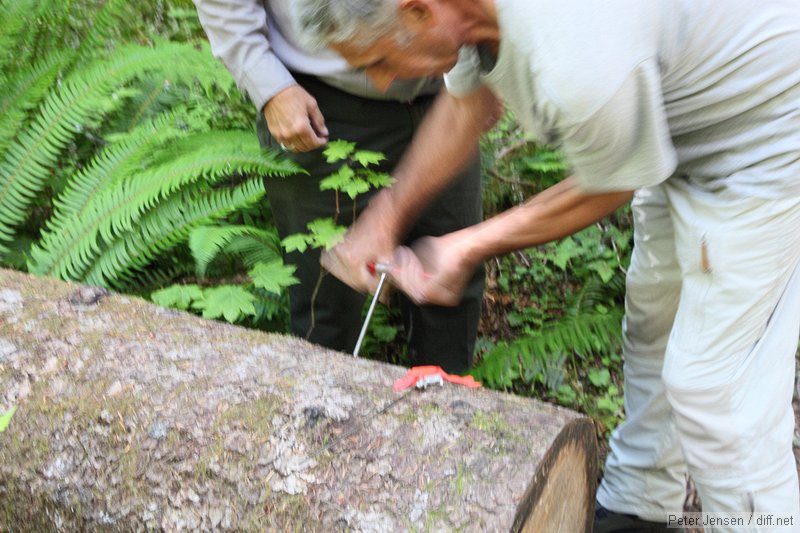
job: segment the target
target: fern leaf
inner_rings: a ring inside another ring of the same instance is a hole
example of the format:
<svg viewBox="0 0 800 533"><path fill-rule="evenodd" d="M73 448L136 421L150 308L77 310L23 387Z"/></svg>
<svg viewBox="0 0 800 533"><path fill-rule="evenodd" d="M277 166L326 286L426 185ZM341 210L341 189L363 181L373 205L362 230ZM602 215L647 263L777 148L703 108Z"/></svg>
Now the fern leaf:
<svg viewBox="0 0 800 533"><path fill-rule="evenodd" d="M144 160L156 149L172 139L187 134L175 126L176 116L166 114L136 129L102 151L83 169L69 180L64 190L54 201L54 213L47 222L38 247L34 248L32 264L37 263L38 248L51 248L53 240L59 240L86 217L96 200L104 192L118 186L119 182L140 170Z"/></svg>
<svg viewBox="0 0 800 533"><path fill-rule="evenodd" d="M39 103L53 83L59 71L68 61L71 56L67 54L53 54L44 61L33 67L22 72L16 76L4 80L0 79L0 154L4 153L12 140L25 125L27 114Z"/></svg>
<svg viewBox="0 0 800 533"><path fill-rule="evenodd" d="M200 227L193 231L189 237L189 246L194 257L198 276L203 277L208 266L222 250L229 250L229 246L239 238L246 237L248 239L240 239L239 242L245 245L242 249L248 249L248 245L253 247L251 253L257 253L263 262L280 259L280 249L275 245L274 234L251 226L231 225L227 226L206 226Z"/></svg>
<svg viewBox="0 0 800 533"><path fill-rule="evenodd" d="M160 204L145 216L135 228L115 240L110 247L100 253L94 258L89 258L92 262L85 277L86 282L106 286L116 286L146 266L166 251L186 242L191 231L201 225L214 223L236 210L252 205L261 199L264 192L261 178L253 178L234 188L205 191L194 190L179 194Z"/></svg>
<svg viewBox="0 0 800 533"><path fill-rule="evenodd" d="M96 13L94 17L88 33L82 38L78 51L78 57L90 57L98 52L108 48L108 43L113 41L117 35L119 27L126 25L128 12L128 4L127 0L107 0L101 9Z"/></svg>
<svg viewBox="0 0 800 533"><path fill-rule="evenodd" d="M567 315L561 320L545 327L537 335L517 339L512 342L500 342L487 352L482 361L473 369L472 374L478 379L485 380L491 387L509 389L517 379L529 383L537 379L551 390L557 389L564 375L563 368L566 354L571 353L609 352L618 350L622 309L615 308L610 312L605 314L590 312L573 315Z"/></svg>
<svg viewBox="0 0 800 533"><path fill-rule="evenodd" d="M291 162L278 162L274 156L261 150L251 134L244 132L214 132L196 135L177 140L166 152L181 155L160 165L127 179L92 202L86 210L87 214L73 227L67 228L43 247L32 250L31 272L70 279L80 280L103 242L113 243L119 234L132 230L144 213L182 187L201 180L207 183L215 183L234 171L260 176L290 174L297 171Z"/></svg>
<svg viewBox="0 0 800 533"><path fill-rule="evenodd" d="M247 234L235 237L225 247L224 252L230 254L241 256L243 262L246 267L250 268L259 263L268 262L278 258L282 257L282 250L279 237L275 228L268 230L255 229L251 227L251 232Z"/></svg>
<svg viewBox="0 0 800 533"><path fill-rule="evenodd" d="M98 109L107 114L116 106L113 96L114 89L120 85L164 62L179 62L183 53L190 47L170 43L156 49L141 47L124 47L108 58L72 73L62 84L59 90L51 91L42 103L40 112L30 125L8 149L0 166L0 240L10 241L14 233L13 228L21 223L27 216L27 210L32 200L42 189L63 148L88 124L93 124L100 120Z"/></svg>

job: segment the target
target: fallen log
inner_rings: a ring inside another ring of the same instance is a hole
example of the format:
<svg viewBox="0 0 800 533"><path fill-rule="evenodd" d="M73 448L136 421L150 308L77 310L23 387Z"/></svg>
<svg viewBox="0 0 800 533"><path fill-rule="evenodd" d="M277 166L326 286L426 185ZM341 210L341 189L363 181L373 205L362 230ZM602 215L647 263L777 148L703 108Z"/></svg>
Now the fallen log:
<svg viewBox="0 0 800 533"><path fill-rule="evenodd" d="M99 290L0 270L0 414L18 407L7 428L0 435L0 531L236 530L486 531L589 532L596 477L596 450L592 423L574 412L525 398L446 384L421 391L393 392L392 383L404 375L405 369L325 350L298 339L234 327Z"/></svg>

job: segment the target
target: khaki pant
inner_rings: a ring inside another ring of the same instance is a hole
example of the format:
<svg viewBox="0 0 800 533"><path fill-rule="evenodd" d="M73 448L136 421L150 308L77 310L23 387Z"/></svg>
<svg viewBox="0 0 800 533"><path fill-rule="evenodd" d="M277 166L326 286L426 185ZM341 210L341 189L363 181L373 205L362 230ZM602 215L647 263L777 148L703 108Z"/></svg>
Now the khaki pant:
<svg viewBox="0 0 800 533"><path fill-rule="evenodd" d="M791 406L800 323L800 198L770 200L737 197L727 193L712 194L697 188L686 179L674 178L657 187L638 191L632 204L635 226L635 246L627 281L626 316L623 326L626 421L614 432L598 501L609 509L663 522L668 514L682 511L687 471L696 482L705 512L761 512L800 517L797 470L792 450L794 419ZM770 531L756 528L735 531Z"/></svg>

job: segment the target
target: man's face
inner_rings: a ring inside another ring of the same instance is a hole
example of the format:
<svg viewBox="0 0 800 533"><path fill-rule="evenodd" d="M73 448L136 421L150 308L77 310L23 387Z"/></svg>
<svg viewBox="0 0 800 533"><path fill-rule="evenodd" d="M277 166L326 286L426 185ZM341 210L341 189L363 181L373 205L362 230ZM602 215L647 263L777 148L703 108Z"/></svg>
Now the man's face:
<svg viewBox="0 0 800 533"><path fill-rule="evenodd" d="M461 44L452 30L441 24L428 24L411 30L412 40L404 45L399 44L393 36L382 36L367 48L357 47L358 37L351 41L332 44L331 47L344 57L352 67L364 69L367 75L378 89L385 91L396 78L404 79L442 75L455 65Z"/></svg>

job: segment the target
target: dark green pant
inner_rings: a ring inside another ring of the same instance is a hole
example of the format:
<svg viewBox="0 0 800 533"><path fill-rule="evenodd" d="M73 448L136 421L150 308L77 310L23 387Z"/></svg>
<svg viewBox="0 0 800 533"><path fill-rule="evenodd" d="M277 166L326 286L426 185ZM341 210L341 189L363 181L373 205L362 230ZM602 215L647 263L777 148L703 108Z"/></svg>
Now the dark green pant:
<svg viewBox="0 0 800 533"><path fill-rule="evenodd" d="M298 82L315 97L326 120L330 140L343 139L356 142L357 148L382 152L387 157L380 169L389 173L398 162L435 96L423 96L410 103L363 99L338 90L312 77L295 75ZM472 279L459 306L450 308L434 306L415 306L401 294L400 302L410 355L414 365L436 364L453 373L463 373L470 367L480 315L484 276L482 267ZM321 149L311 152L285 154L310 173L284 178L269 178L264 181L279 235L283 238L290 234L307 232L306 224L314 219L334 216L335 200L333 191L319 191L319 181L339 167L325 162ZM361 311L365 298L330 275L325 275L314 303L314 326L308 340L330 348L349 352L353 350L361 325ZM477 159L450 188L426 210L408 236L408 243L426 235L438 236L481 221L480 171ZM304 253L292 252L287 255L287 262L297 266L296 275L302 282L289 288L291 328L293 334L305 337L311 325L311 297L320 272L319 250L309 250ZM264 120L261 114L256 125L261 145L279 149L276 141L270 137ZM339 223L348 224L352 221L352 201L344 195ZM357 197L359 213L368 204L371 193Z"/></svg>

